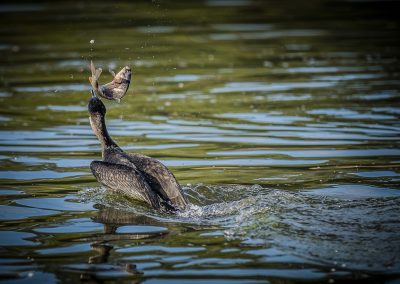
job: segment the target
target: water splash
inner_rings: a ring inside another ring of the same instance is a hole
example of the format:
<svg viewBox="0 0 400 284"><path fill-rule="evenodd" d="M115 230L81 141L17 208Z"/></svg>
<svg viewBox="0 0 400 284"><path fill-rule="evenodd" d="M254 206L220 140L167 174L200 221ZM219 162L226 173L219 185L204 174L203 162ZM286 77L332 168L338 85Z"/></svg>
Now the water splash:
<svg viewBox="0 0 400 284"><path fill-rule="evenodd" d="M127 199L110 195L106 191L92 188L84 194L88 197L103 205L147 216L165 222L180 222L196 225L216 225L224 228L224 234L227 239L236 239L247 240L256 239L268 246L273 246L288 254L302 257L323 265L335 266L361 270L388 272L400 272L400 238L398 234L400 227L398 220L400 212L400 195L373 194L370 188L356 200L349 186L343 186L342 195L329 195L330 188L313 192L291 192L283 190L264 188L258 185L198 185L183 187L191 203L187 210L176 215L168 214L160 214L143 206L134 205ZM363 190L355 185L354 190ZM376 187L376 191L383 190ZM348 190L350 195L345 195Z"/></svg>

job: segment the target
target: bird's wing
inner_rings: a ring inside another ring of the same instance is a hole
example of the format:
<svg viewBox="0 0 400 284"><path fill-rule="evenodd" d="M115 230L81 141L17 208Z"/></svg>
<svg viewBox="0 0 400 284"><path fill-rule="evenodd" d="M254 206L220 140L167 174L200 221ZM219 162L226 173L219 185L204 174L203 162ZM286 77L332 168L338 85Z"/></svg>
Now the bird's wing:
<svg viewBox="0 0 400 284"><path fill-rule="evenodd" d="M114 190L119 191L126 195L131 197L134 199L143 201L149 204L156 209L160 209L160 199L156 193L151 188L145 180L141 173L133 168L125 165L111 163L100 161L93 161L90 166L90 168L97 181L106 186Z"/></svg>
<svg viewBox="0 0 400 284"><path fill-rule="evenodd" d="M168 168L159 161L150 157L141 154L135 153L128 153L127 156L130 160L145 177L147 181L154 191L157 191L160 196L165 200L170 202L174 206L180 209L184 209L187 205L187 201L183 194L181 187L172 172L170 172Z"/></svg>

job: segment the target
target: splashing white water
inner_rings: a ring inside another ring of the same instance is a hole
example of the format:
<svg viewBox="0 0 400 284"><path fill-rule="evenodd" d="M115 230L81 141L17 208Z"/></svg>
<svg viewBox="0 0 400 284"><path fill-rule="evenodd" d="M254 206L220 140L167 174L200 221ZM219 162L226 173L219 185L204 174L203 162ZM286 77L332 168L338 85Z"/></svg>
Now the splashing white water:
<svg viewBox="0 0 400 284"><path fill-rule="evenodd" d="M133 204L127 199L113 196L106 191L93 188L85 191L86 198L106 206L148 216L166 222L180 222L201 225L218 225L225 228L225 238L237 238L245 240L252 239L262 240L266 245L272 245L288 253L301 256L324 265L340 266L355 269L391 272L400 270L400 223L397 218L400 214L400 196L387 196L369 198L365 196L359 199L338 198L322 194L311 194L307 192L290 192L282 190L262 188L261 186L231 185L196 185L184 189L191 202L186 210L177 214L160 214L141 205Z"/></svg>

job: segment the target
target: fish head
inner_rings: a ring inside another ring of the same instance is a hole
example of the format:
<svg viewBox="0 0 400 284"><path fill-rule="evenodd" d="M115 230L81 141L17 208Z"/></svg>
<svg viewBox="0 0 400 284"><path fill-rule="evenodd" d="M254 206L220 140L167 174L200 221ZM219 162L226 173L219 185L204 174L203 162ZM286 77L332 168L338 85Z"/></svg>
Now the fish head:
<svg viewBox="0 0 400 284"><path fill-rule="evenodd" d="M128 66L126 66L123 68L116 74L115 79L116 80L122 83L124 83L124 82L129 84L131 79L131 68Z"/></svg>

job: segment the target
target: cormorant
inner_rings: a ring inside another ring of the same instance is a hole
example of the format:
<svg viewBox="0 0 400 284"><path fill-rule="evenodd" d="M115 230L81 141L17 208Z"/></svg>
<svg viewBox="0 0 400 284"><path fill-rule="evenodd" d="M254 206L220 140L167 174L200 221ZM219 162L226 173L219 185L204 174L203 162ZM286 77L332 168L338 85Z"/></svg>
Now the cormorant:
<svg viewBox="0 0 400 284"><path fill-rule="evenodd" d="M105 120L106 110L105 106L92 89L92 97L88 104L88 110L90 114L90 123L93 131L101 143L102 149L102 161L92 161L90 168L97 181L107 187L120 192L137 200L143 201L149 204L153 209L181 210L185 209L188 203L184 195L180 186L172 172L164 165L160 161L139 153L125 153L115 142L110 136L107 130Z"/></svg>

